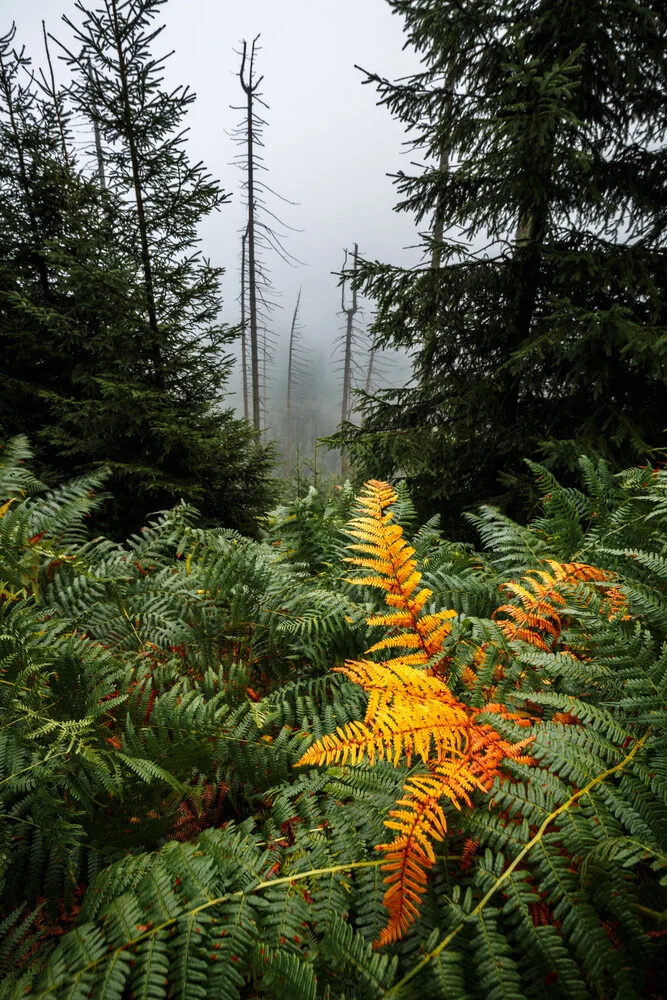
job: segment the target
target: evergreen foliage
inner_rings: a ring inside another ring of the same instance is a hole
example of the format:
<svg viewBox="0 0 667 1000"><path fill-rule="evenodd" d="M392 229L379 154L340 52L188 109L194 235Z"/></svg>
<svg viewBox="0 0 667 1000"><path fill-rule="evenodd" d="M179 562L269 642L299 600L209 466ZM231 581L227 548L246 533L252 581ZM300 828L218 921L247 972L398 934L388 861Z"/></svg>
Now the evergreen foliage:
<svg viewBox="0 0 667 1000"><path fill-rule="evenodd" d="M181 504L122 545L86 534L86 519L104 498L99 478L86 477L48 493L28 472L29 449L19 438L0 452L0 695L1 997L166 997L460 997L658 997L667 968L664 946L667 846L665 529L667 517L667 473L644 467L613 477L604 463L581 460L582 490L560 486L543 467L532 468L544 500L535 521L522 527L490 507L477 514L484 551L445 541L435 522L410 534L411 504L382 483L370 484L348 529L350 561L371 576L345 583L329 568L317 576L283 546L248 540L232 531L198 528L194 509ZM413 917L388 936L383 866L390 865L389 889L401 883L390 844L383 846L401 788L424 788L465 743L443 715L393 744L392 730L432 687L447 694L451 709L502 747L523 745L456 802L449 793L433 800L444 821L428 864L409 856L420 886ZM349 762L319 750L378 722L375 756L356 751ZM321 521L320 553L335 552L341 513ZM285 520L313 554L312 525L286 511ZM367 698L358 681L374 683Z"/></svg>
<svg viewBox="0 0 667 1000"><path fill-rule="evenodd" d="M406 389L384 391L364 400L362 429L346 426L336 440L354 452L359 476L405 474L421 511L440 511L457 524L459 511L482 502L518 502L518 492L500 485L499 474L521 476L521 459L542 454L549 467L572 474L581 451L606 458L617 471L666 446L667 375L663 349L667 302L667 260L664 225L667 59L667 28L664 5L653 0L615 0L609 3L507 0L501 3L449 0L388 0L392 11L405 20L406 41L423 59L419 72L395 82L370 73L365 82L377 86L381 103L406 126L415 155L424 169L398 173L399 210L411 212L424 230L425 263L409 270L376 261L360 261L358 282L376 304L375 343L413 351L414 379Z"/></svg>
<svg viewBox="0 0 667 1000"><path fill-rule="evenodd" d="M5 435L27 433L37 447L41 473L51 482L105 465L111 469L115 506L106 508L103 525L121 536L139 527L148 513L184 499L197 504L207 518L249 532L273 498L269 478L273 454L222 402L230 362L225 350L235 333L219 324L221 269L211 266L198 249L198 223L227 200L215 181L186 155L183 119L195 96L185 87L169 92L163 84L163 60L152 54L161 30L154 24L163 0L111 0L96 10L77 4L78 24L67 20L74 37L65 57L72 75L68 90L39 88L25 54L14 51L14 29L0 41L0 348L4 359L0 382L0 426ZM97 171L91 176L88 156L76 156L72 128L94 126L99 141Z"/></svg>

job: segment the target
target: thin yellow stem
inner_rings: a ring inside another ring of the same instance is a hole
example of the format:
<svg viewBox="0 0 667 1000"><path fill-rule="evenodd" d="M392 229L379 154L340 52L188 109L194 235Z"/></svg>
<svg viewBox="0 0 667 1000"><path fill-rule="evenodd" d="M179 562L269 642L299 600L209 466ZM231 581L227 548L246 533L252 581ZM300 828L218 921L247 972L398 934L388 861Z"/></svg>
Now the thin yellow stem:
<svg viewBox="0 0 667 1000"><path fill-rule="evenodd" d="M42 759L13 773L0 781L0 785L12 780L12 779L33 769L43 766L48 761L60 756L64 756L70 751L66 750L63 750L52 754L48 754Z"/></svg>
<svg viewBox="0 0 667 1000"><path fill-rule="evenodd" d="M178 914L153 927L89 963L78 972L76 982L80 982L82 977L114 954L134 947L142 941L152 937L175 924L185 916L196 915L234 898L241 898L274 886L292 883L324 875L350 871L354 869L376 867L385 863L384 859L368 861L352 862L331 866L262 881L249 890L242 890L212 898L192 909ZM54 990L62 983L51 983L48 992L35 995L34 1000L38 1000L42 997L52 996Z"/></svg>
<svg viewBox="0 0 667 1000"><path fill-rule="evenodd" d="M474 909L459 922L432 951L427 953L405 976L385 993L385 998L398 995L403 987L415 977L430 962L445 949L471 919L479 915L501 886L506 882L533 847L540 842L550 824L560 815L573 806L579 799L588 794L597 785L624 768L633 758L646 741L650 733L650 728L641 739L637 741L628 755L616 765L591 780L585 787L574 794L564 803L546 817L536 834L523 848L482 898Z"/></svg>

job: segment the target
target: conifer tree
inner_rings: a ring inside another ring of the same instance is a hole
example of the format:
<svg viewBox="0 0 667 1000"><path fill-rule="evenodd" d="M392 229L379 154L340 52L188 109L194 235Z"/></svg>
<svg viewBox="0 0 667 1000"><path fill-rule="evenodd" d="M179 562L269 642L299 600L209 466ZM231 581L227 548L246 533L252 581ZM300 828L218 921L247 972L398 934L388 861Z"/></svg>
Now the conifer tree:
<svg viewBox="0 0 667 1000"><path fill-rule="evenodd" d="M4 375L14 395L0 406L0 422L5 433L28 432L55 473L81 471L102 462L111 468L117 505L112 528L122 533L137 527L148 512L185 498L201 506L206 516L248 528L270 497L267 480L270 458L244 423L220 406L229 363L224 349L232 334L218 323L220 269L212 267L197 248L199 221L227 199L202 166L187 157L182 120L195 96L184 86L170 92L163 87L163 60L153 57L153 46L161 30L152 24L164 0L109 0L95 11L77 3L80 25L67 20L75 41L62 49L74 77L67 96L71 112L90 122L94 130L98 176L90 178L72 156L63 163L62 138L51 119L50 104L18 82L19 67L7 39L4 62L12 67L15 95L3 85L3 143L9 154L2 201L8 286L17 285L3 304L7 313L2 336L10 349ZM18 253L10 246L13 231L24 248ZM16 106L14 128L8 111L10 98ZM26 272L19 279L16 262L24 259ZM99 155L103 155L104 184L99 175Z"/></svg>
<svg viewBox="0 0 667 1000"><path fill-rule="evenodd" d="M410 129L412 144L426 167L418 173L398 173L399 210L411 212L424 230L424 266L410 271L380 263L360 263L360 283L376 303L375 341L414 352L415 378L408 389L382 392L365 405L364 427L344 429L359 466L377 476L405 470L421 503L453 511L483 500L502 500L499 475L517 472L524 457L539 454L562 471L584 448L622 467L667 444L667 367L662 346L667 315L667 256L664 236L667 122L667 26L663 5L655 0L614 0L604 5L581 0L565 5L553 0L508 0L495 4L446 0L387 0L393 12L404 17L407 38L424 62L420 72L395 83L368 73L387 109Z"/></svg>
<svg viewBox="0 0 667 1000"><path fill-rule="evenodd" d="M2 173L0 180L0 267L2 274L0 301L0 339L3 361L0 377L0 426L4 433L28 433L40 448L42 461L67 474L80 462L101 456L94 453L95 419L90 409L86 421L72 428L67 410L71 401L91 401L101 395L95 380L116 364L117 376L128 379L127 364L141 365L142 357L130 335L134 307L131 275L119 256L106 253L114 244L113 236L120 207L113 200L102 204L98 185L86 179L71 153L70 117L53 82L47 100L38 91L25 52L13 49L14 28L0 42L0 138ZM104 415L107 431L114 422L109 408ZM121 413L126 423L129 414L125 405Z"/></svg>

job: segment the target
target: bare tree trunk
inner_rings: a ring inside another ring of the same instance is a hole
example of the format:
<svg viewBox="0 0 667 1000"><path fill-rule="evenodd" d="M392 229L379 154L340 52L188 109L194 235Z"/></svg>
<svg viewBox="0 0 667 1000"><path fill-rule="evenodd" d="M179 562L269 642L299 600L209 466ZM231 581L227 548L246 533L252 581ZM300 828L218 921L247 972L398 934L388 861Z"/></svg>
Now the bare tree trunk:
<svg viewBox="0 0 667 1000"><path fill-rule="evenodd" d="M157 384L162 390L165 386L164 371L161 350L161 339L156 310L152 264L148 239L148 231L140 176L139 159L132 116L127 79L127 69L118 17L117 0L110 0L113 18L114 39L119 63L120 93L125 121L126 135L130 156L132 171L132 177L137 213L147 310L152 340L151 349Z"/></svg>
<svg viewBox="0 0 667 1000"><path fill-rule="evenodd" d="M353 281L357 271L358 249L358 244L355 243L353 261L353 278L352 301L351 307L345 308L345 279L342 283L341 308L346 315L347 320L345 342L343 378L343 389L341 411L341 425L349 419L350 413L350 408L352 365L352 344L354 324L354 317L357 311L357 291ZM343 448L341 454L341 478L347 478L347 457Z"/></svg>
<svg viewBox="0 0 667 1000"><path fill-rule="evenodd" d="M301 464L300 446L299 427L297 423L296 432L296 463L295 467L296 471L296 496L298 497L300 490Z"/></svg>
<svg viewBox="0 0 667 1000"><path fill-rule="evenodd" d="M99 126L96 115L93 117L93 129L95 149L98 169L98 178L101 191L106 191L107 187L105 171L104 157ZM94 72L89 61L88 66L88 74L90 79L93 79Z"/></svg>
<svg viewBox="0 0 667 1000"><path fill-rule="evenodd" d="M267 387L268 383L267 376L267 355L268 351L267 338L267 329L263 326L262 359L262 403L261 407L262 415L260 430L261 435L266 437L268 430L268 398Z"/></svg>
<svg viewBox="0 0 667 1000"><path fill-rule="evenodd" d="M241 341L242 363L243 401L244 419L249 420L248 376L247 369L246 330L246 248L248 233L247 226L242 237L241 272Z"/></svg>
<svg viewBox="0 0 667 1000"><path fill-rule="evenodd" d="M65 131L55 83L55 79L46 30L45 21L42 19L42 25L45 49L50 76L51 84L50 95L53 101L55 112L60 134L65 165L69 168L69 159Z"/></svg>
<svg viewBox="0 0 667 1000"><path fill-rule="evenodd" d="M93 124L94 138L98 168L98 176L101 191L106 191L107 186L106 183L104 160L99 127L96 121Z"/></svg>
<svg viewBox="0 0 667 1000"><path fill-rule="evenodd" d="M247 99L247 133L246 137L247 149L248 245L248 273L251 362L251 377L253 425L258 432L261 428L261 416L259 374L259 360L257 314L257 280L255 250L255 202L254 179L255 164L254 157L253 112L253 96L262 78L253 83L253 67L257 35L252 44L249 62L249 73L247 83L244 76L247 54L247 42L243 42L242 62L239 77Z"/></svg>
<svg viewBox="0 0 667 1000"><path fill-rule="evenodd" d="M442 255L442 243L444 231L444 200L441 193L439 193L436 202L433 221L433 236L434 244L432 254L432 267L436 269L440 268ZM441 150L438 168L440 174L448 172L449 168L450 152L448 147L443 146Z"/></svg>
<svg viewBox="0 0 667 1000"><path fill-rule="evenodd" d="M288 360L287 399L287 409L286 448L286 460L285 464L286 476L291 474L292 418L293 385L294 379L294 355L296 327L301 294L301 289L300 287L291 325L289 345Z"/></svg>
<svg viewBox="0 0 667 1000"><path fill-rule="evenodd" d="M365 387L365 393L371 394L373 370L375 357L375 347L372 346L369 351L368 363Z"/></svg>

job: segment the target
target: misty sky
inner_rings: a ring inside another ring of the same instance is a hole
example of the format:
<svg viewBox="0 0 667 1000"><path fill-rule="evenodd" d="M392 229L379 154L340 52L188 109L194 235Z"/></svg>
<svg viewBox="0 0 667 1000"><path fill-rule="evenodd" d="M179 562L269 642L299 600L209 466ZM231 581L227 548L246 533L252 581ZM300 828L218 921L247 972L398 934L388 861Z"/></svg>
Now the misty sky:
<svg viewBox="0 0 667 1000"><path fill-rule="evenodd" d="M289 234L288 249L307 266L291 270L277 259L268 261L282 308L274 314L273 330L285 340L297 291L301 283L304 335L321 343L331 343L341 330L340 293L333 273L342 267L343 248L357 241L363 256L398 263L414 262L417 233L410 217L392 212L397 195L388 174L409 166L402 127L376 104L376 91L361 84L362 74L354 68L355 63L389 77L404 75L417 67L415 54L403 51L402 24L381 0L172 0L161 10L166 29L158 41L156 54L176 50L167 64L167 84L188 83L199 97L189 114L191 158L203 161L234 199L206 222L202 232L204 252L227 270L223 279L224 319L238 322L238 256L243 216L240 172L231 164L238 151L229 134L243 114L230 108L243 100L238 77L240 40L262 33L258 69L263 76L262 93L269 106L264 153L268 183L297 206L270 203L288 224L303 231ZM78 21L74 0L1 0L0 32L17 21L17 44L24 44L36 64L42 63L41 19L46 19L48 31L67 42L68 30L60 21L63 12ZM283 367L281 351L277 352L276 367Z"/></svg>

